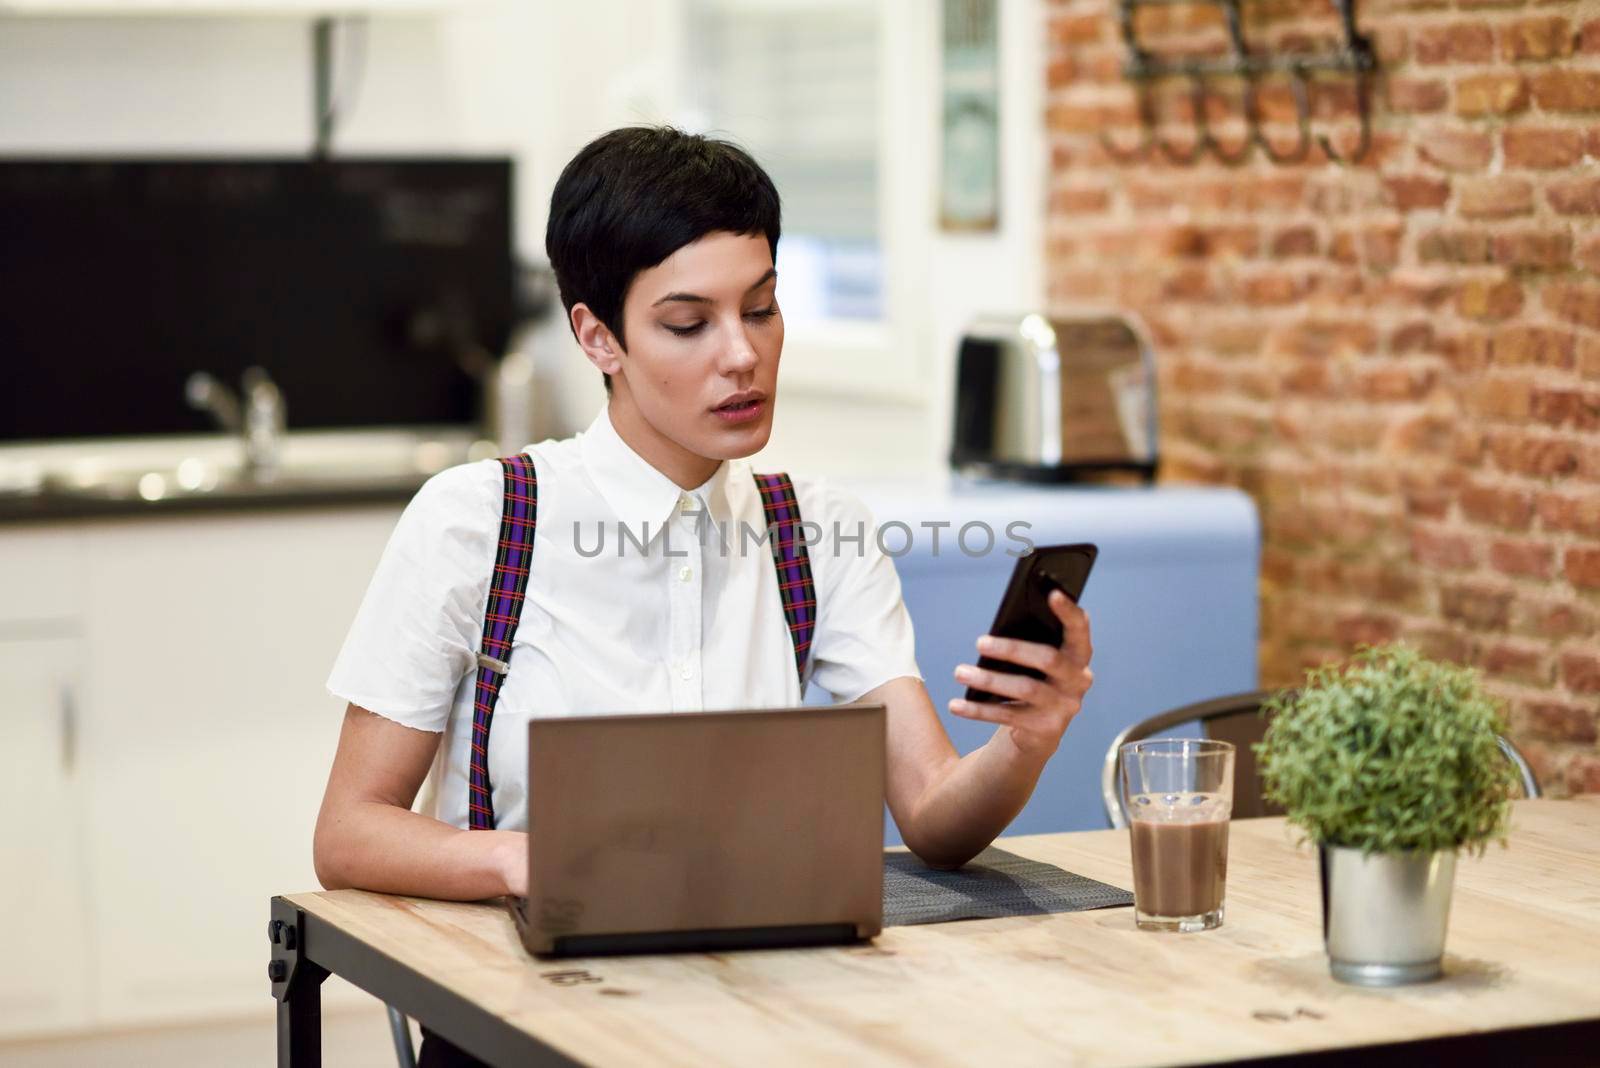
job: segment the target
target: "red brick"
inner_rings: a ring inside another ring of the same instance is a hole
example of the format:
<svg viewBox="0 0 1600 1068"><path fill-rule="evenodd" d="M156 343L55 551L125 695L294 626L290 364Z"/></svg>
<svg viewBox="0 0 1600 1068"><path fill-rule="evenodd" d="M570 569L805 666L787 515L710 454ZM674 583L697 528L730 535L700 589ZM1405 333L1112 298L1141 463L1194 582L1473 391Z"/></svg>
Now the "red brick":
<svg viewBox="0 0 1600 1068"><path fill-rule="evenodd" d="M1577 365L1580 374L1586 378L1600 378L1600 338L1585 336L1578 342Z"/></svg>
<svg viewBox="0 0 1600 1068"><path fill-rule="evenodd" d="M1051 268L1048 297L1052 303L1070 304L1088 300L1105 298L1111 296L1110 280L1103 270L1093 269L1065 270L1058 266Z"/></svg>
<svg viewBox="0 0 1600 1068"><path fill-rule="evenodd" d="M1300 281L1292 275L1283 273L1268 273L1242 279L1240 286L1240 297L1248 303L1255 305L1281 305L1293 303L1300 297L1303 291Z"/></svg>
<svg viewBox="0 0 1600 1068"><path fill-rule="evenodd" d="M1382 69L1392 69L1408 58L1410 49L1409 34L1403 26L1392 24L1373 26L1366 30Z"/></svg>
<svg viewBox="0 0 1600 1068"><path fill-rule="evenodd" d="M1549 578L1554 560L1554 551L1551 546L1534 542L1503 540L1491 544L1490 561L1495 570L1509 575L1538 578Z"/></svg>
<svg viewBox="0 0 1600 1068"><path fill-rule="evenodd" d="M1501 27L1501 57L1507 60L1547 60L1571 55L1575 42L1575 34L1569 21L1565 18L1553 16L1523 19Z"/></svg>
<svg viewBox="0 0 1600 1068"><path fill-rule="evenodd" d="M1535 736L1556 741L1584 744L1593 744L1597 739L1594 709L1547 700L1540 700L1525 704L1525 714L1530 732Z"/></svg>
<svg viewBox="0 0 1600 1068"><path fill-rule="evenodd" d="M1402 472L1402 495L1408 515L1433 519L1442 519L1446 517L1455 498L1461 475L1458 468L1448 468L1443 471Z"/></svg>
<svg viewBox="0 0 1600 1068"><path fill-rule="evenodd" d="M1252 225L1235 225L1231 226L1208 226L1199 231L1197 255L1212 257L1253 257L1258 253L1261 243L1260 229Z"/></svg>
<svg viewBox="0 0 1600 1068"><path fill-rule="evenodd" d="M1255 355L1260 351L1268 329L1253 317L1247 320L1220 320L1210 323L1201 335L1205 346L1219 356Z"/></svg>
<svg viewBox="0 0 1600 1068"><path fill-rule="evenodd" d="M1594 19L1585 23L1581 28L1578 47L1580 51L1586 54L1600 54L1600 19Z"/></svg>
<svg viewBox="0 0 1600 1068"><path fill-rule="evenodd" d="M1496 433L1488 436L1487 447L1499 468L1510 473L1538 477L1551 477L1569 474L1577 469L1578 459L1576 448L1570 440L1510 433Z"/></svg>
<svg viewBox="0 0 1600 1068"><path fill-rule="evenodd" d="M1214 394L1218 392L1223 380L1222 374L1214 368L1204 366L1188 360L1172 362L1169 366L1169 375L1163 386L1169 386L1185 397L1192 397L1198 394Z"/></svg>
<svg viewBox="0 0 1600 1068"><path fill-rule="evenodd" d="M1359 373L1356 383L1358 395L1372 402L1421 400L1432 391L1437 379L1437 373L1432 368L1395 366L1391 365L1367 369Z"/></svg>
<svg viewBox="0 0 1600 1068"><path fill-rule="evenodd" d="M1528 87L1522 75L1516 72L1498 72L1471 76L1457 80L1455 84L1455 114L1465 117L1476 117L1494 115L1508 115L1525 110L1528 102Z"/></svg>
<svg viewBox="0 0 1600 1068"><path fill-rule="evenodd" d="M1548 530L1569 531L1592 537L1600 537L1600 493L1584 495L1545 493L1538 496L1537 511L1543 527Z"/></svg>
<svg viewBox="0 0 1600 1068"><path fill-rule="evenodd" d="M1494 146L1489 134L1447 127L1430 130L1417 136L1416 143L1421 158L1445 170L1458 171L1482 171L1493 157Z"/></svg>
<svg viewBox="0 0 1600 1068"><path fill-rule="evenodd" d="M1523 306L1523 293L1521 284L1514 279L1488 279L1477 278L1464 281L1458 291L1457 310L1464 317L1486 321L1504 320L1518 313Z"/></svg>
<svg viewBox="0 0 1600 1068"><path fill-rule="evenodd" d="M1572 236L1566 231L1519 231L1496 235L1493 245L1493 261L1515 267L1555 269L1569 267L1572 257Z"/></svg>
<svg viewBox="0 0 1600 1068"><path fill-rule="evenodd" d="M1449 340L1443 350L1455 371L1467 375L1475 375L1488 365L1491 348L1491 334L1474 331Z"/></svg>
<svg viewBox="0 0 1600 1068"><path fill-rule="evenodd" d="M1288 258L1297 256L1314 255L1318 250L1318 241L1316 232L1311 226L1292 226L1279 231L1272 236L1270 243L1271 255L1278 258Z"/></svg>
<svg viewBox="0 0 1600 1068"><path fill-rule="evenodd" d="M1479 558L1472 539L1459 533L1440 531L1421 525L1412 527L1410 534L1411 556L1418 563L1441 569L1468 569L1476 567Z"/></svg>
<svg viewBox="0 0 1600 1068"><path fill-rule="evenodd" d="M1267 174L1257 177L1224 181L1222 185L1237 189L1238 203L1249 205L1258 209L1290 209L1298 207L1304 199L1306 184L1305 176L1296 174Z"/></svg>
<svg viewBox="0 0 1600 1068"><path fill-rule="evenodd" d="M1419 321L1406 324L1396 329L1389 335L1388 346L1390 352L1397 355L1403 354L1434 351L1436 346L1436 336L1432 324L1426 321Z"/></svg>
<svg viewBox="0 0 1600 1068"><path fill-rule="evenodd" d="M1533 685L1548 685L1552 677L1552 667L1546 646L1524 643L1498 642L1489 645L1484 649L1479 659L1479 665L1488 675Z"/></svg>
<svg viewBox="0 0 1600 1068"><path fill-rule="evenodd" d="M1505 627L1509 617L1513 595L1511 591L1478 583L1467 583L1462 585L1442 587L1440 591L1441 610L1444 617L1479 629L1499 630Z"/></svg>
<svg viewBox="0 0 1600 1068"><path fill-rule="evenodd" d="M1491 261L1492 248L1490 235L1484 231L1464 230L1441 230L1429 231L1419 236L1417 244L1417 257L1423 262L1438 262L1468 264L1485 264Z"/></svg>
<svg viewBox="0 0 1600 1068"><path fill-rule="evenodd" d="M1505 162L1508 166L1535 169L1557 169L1570 167L1584 158L1584 135L1579 130L1563 128L1535 128L1517 127L1505 130L1503 134L1503 146Z"/></svg>
<svg viewBox="0 0 1600 1068"><path fill-rule="evenodd" d="M1531 80L1533 98L1542 110L1557 112L1600 111L1600 72L1562 67L1556 67L1537 72Z"/></svg>
<svg viewBox="0 0 1600 1068"><path fill-rule="evenodd" d="M1378 334L1371 324L1365 321L1327 318L1309 318L1286 324L1270 332L1265 339L1266 355L1299 356L1319 358L1361 356L1375 352Z"/></svg>
<svg viewBox="0 0 1600 1068"><path fill-rule="evenodd" d="M1500 176L1491 178L1464 179L1458 188L1458 213L1465 218L1480 218L1485 219L1504 218L1531 213L1533 205L1533 186L1527 179Z"/></svg>
<svg viewBox="0 0 1600 1068"><path fill-rule="evenodd" d="M1564 368L1573 366L1574 336L1568 329L1512 324L1500 328L1493 336L1492 357L1494 363L1501 366L1533 365Z"/></svg>
<svg viewBox="0 0 1600 1068"><path fill-rule="evenodd" d="M1393 615L1361 613L1341 618L1336 622L1335 633L1338 641L1345 646L1352 649L1362 645L1381 645L1392 641L1399 635L1399 622Z"/></svg>
<svg viewBox="0 0 1600 1068"><path fill-rule="evenodd" d="M1439 112L1448 104L1449 94L1445 82L1437 79L1416 79L1396 77L1389 80L1386 90L1388 109L1392 113L1413 114Z"/></svg>
<svg viewBox="0 0 1600 1068"><path fill-rule="evenodd" d="M1046 66L1046 87L1053 90L1063 88L1071 84L1077 76L1077 69L1072 55L1058 54L1049 59Z"/></svg>
<svg viewBox="0 0 1600 1068"><path fill-rule="evenodd" d="M1534 622L1539 633L1547 638L1575 638L1580 635L1591 639L1600 620L1595 619L1594 613L1575 604L1550 604L1539 613Z"/></svg>
<svg viewBox="0 0 1600 1068"><path fill-rule="evenodd" d="M1479 427L1459 424L1454 427L1451 455L1461 467L1480 467L1485 453L1486 432Z"/></svg>
<svg viewBox="0 0 1600 1068"><path fill-rule="evenodd" d="M1056 189L1050 195L1049 206L1050 212L1065 214L1091 214L1102 213L1110 207L1111 197L1109 189L1101 186L1075 185Z"/></svg>
<svg viewBox="0 0 1600 1068"><path fill-rule="evenodd" d="M1600 275L1600 233L1586 237L1580 244L1575 258L1578 265L1593 274Z"/></svg>
<svg viewBox="0 0 1600 1068"><path fill-rule="evenodd" d="M1160 295L1166 299L1190 301L1213 300L1216 295L1208 272L1203 266L1192 266L1170 272L1162 281L1160 287Z"/></svg>
<svg viewBox="0 0 1600 1068"><path fill-rule="evenodd" d="M1593 589L1600 589L1600 548L1572 547L1565 554L1564 569L1567 579L1575 585Z"/></svg>
<svg viewBox="0 0 1600 1068"><path fill-rule="evenodd" d="M1513 529L1526 529L1530 524L1533 512L1533 500L1529 492L1513 489L1501 489L1470 481L1462 489L1458 498L1463 514L1468 518L1477 522Z"/></svg>
<svg viewBox="0 0 1600 1068"><path fill-rule="evenodd" d="M1404 640L1430 659L1450 661L1464 665L1472 660L1473 642L1455 630L1435 625L1410 622L1403 632Z"/></svg>
<svg viewBox="0 0 1600 1068"><path fill-rule="evenodd" d="M1359 263L1359 253L1358 240L1355 232L1346 230L1334 234L1327 253L1328 257L1338 263L1352 265Z"/></svg>
<svg viewBox="0 0 1600 1068"><path fill-rule="evenodd" d="M1364 261L1369 268L1382 269L1392 267L1399 262L1401 241L1404 235L1404 224L1387 224L1367 227L1361 235L1361 246Z"/></svg>
<svg viewBox="0 0 1600 1068"><path fill-rule="evenodd" d="M1442 207L1448 200L1450 189L1448 180L1414 175L1410 176L1387 176L1383 178L1383 185L1389 204L1402 211Z"/></svg>
<svg viewBox="0 0 1600 1068"><path fill-rule="evenodd" d="M1531 415L1535 420L1556 426L1572 425L1581 430L1589 430L1600 427L1600 392L1569 388L1536 388L1533 393Z"/></svg>
<svg viewBox="0 0 1600 1068"><path fill-rule="evenodd" d="M1488 62L1493 56L1493 35L1488 25L1481 22L1464 22L1427 27L1415 31L1413 39L1413 55L1419 64L1470 63Z"/></svg>
<svg viewBox="0 0 1600 1068"><path fill-rule="evenodd" d="M1073 46L1095 43L1109 27L1109 20L1100 14L1056 15L1049 19L1048 30L1051 43L1062 46Z"/></svg>
<svg viewBox="0 0 1600 1068"><path fill-rule="evenodd" d="M1494 377L1476 383L1467 389L1464 399L1467 411L1486 418L1522 421L1528 418L1532 410L1533 386L1522 378Z"/></svg>
<svg viewBox="0 0 1600 1068"><path fill-rule="evenodd" d="M1105 85L1122 84L1123 58L1119 48L1091 46L1077 51L1074 55L1077 81Z"/></svg>
<svg viewBox="0 0 1600 1068"><path fill-rule="evenodd" d="M1543 302L1546 308L1561 318L1588 328L1600 330L1600 285L1590 284L1550 282L1544 287Z"/></svg>
<svg viewBox="0 0 1600 1068"><path fill-rule="evenodd" d="M1565 769L1564 780L1567 791L1574 795L1600 792L1600 758L1579 754L1570 761Z"/></svg>
<svg viewBox="0 0 1600 1068"><path fill-rule="evenodd" d="M1556 212L1566 215L1600 215L1600 177L1575 177L1553 181L1546 187L1546 196L1551 206Z"/></svg>
<svg viewBox="0 0 1600 1068"><path fill-rule="evenodd" d="M1561 672L1562 680L1567 689L1575 693L1600 693L1600 657L1590 652L1568 652L1561 656Z"/></svg>
<svg viewBox="0 0 1600 1068"><path fill-rule="evenodd" d="M1541 638L1556 639L1581 636L1589 639L1596 633L1597 623L1592 613L1579 605L1567 602L1548 602L1528 606L1527 617L1521 628Z"/></svg>

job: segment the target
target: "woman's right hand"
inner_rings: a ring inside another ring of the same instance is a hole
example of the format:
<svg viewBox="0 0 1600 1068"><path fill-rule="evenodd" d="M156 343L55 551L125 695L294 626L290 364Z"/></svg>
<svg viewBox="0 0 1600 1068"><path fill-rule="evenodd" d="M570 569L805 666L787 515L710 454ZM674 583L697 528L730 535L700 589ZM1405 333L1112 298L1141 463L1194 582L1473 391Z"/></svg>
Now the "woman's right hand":
<svg viewBox="0 0 1600 1068"><path fill-rule="evenodd" d="M328 890L349 887L447 900L480 901L508 894L526 896L528 877L527 834L509 831L467 831L410 809L437 752L442 735L407 727L352 704L348 707L315 832L312 854L318 878Z"/></svg>
<svg viewBox="0 0 1600 1068"><path fill-rule="evenodd" d="M526 832L506 831L493 832L502 838L497 851L500 868L508 896L526 897L529 867L528 836Z"/></svg>

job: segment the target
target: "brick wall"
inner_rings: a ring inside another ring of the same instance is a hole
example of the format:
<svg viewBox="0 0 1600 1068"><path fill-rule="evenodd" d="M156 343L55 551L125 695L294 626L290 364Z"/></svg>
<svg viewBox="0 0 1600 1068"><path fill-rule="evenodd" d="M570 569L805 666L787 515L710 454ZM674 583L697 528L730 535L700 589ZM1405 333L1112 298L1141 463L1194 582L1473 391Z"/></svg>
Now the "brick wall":
<svg viewBox="0 0 1600 1068"><path fill-rule="evenodd" d="M1159 358L1165 479L1239 485L1256 499L1264 522L1261 667L1265 686L1297 681L1303 668L1368 643L1402 636L1436 655L1479 666L1506 702L1513 732L1553 793L1600 790L1600 127L1600 3L1523 0L1366 0L1356 20L1375 39L1384 72L1373 90L1374 144L1364 163L1341 167L1317 149L1303 165L1274 165L1258 154L1244 164L1115 161L1098 143L1101 128L1131 146L1139 128L1111 0L1056 0L1048 6L1047 116L1051 170L1046 262L1055 310L1112 306L1133 311L1148 325ZM1298 52L1334 44L1338 23L1326 0L1241 0L1251 46ZM1142 9L1140 35L1156 54L1221 53L1226 43L1217 9L1200 4ZM1355 99L1349 77L1326 77L1312 88L1314 127L1346 150L1355 144ZM1295 141L1294 106L1286 84L1275 78L1260 86L1264 132L1283 148ZM1194 128L1185 84L1169 83L1157 94L1163 133L1182 146ZM1220 83L1206 110L1218 139L1233 147L1242 133L1237 83Z"/></svg>

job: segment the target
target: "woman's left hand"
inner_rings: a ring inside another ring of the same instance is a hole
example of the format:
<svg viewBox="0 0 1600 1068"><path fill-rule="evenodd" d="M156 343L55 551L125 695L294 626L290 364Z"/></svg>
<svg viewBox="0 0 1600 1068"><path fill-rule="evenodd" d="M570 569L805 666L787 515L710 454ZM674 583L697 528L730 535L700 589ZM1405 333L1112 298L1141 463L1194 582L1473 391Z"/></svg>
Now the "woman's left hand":
<svg viewBox="0 0 1600 1068"><path fill-rule="evenodd" d="M1093 652L1088 615L1059 589L1049 594L1048 605L1064 625L1063 644L1058 648L1045 644L985 635L976 641L980 655L1042 671L1044 679L988 670L964 663L954 670L957 682L1007 699L1004 703L976 702L960 698L950 700L950 712L966 718L991 722L1007 727L1018 751L1049 757L1056 749L1064 732L1081 707L1082 700L1094 680L1089 664Z"/></svg>

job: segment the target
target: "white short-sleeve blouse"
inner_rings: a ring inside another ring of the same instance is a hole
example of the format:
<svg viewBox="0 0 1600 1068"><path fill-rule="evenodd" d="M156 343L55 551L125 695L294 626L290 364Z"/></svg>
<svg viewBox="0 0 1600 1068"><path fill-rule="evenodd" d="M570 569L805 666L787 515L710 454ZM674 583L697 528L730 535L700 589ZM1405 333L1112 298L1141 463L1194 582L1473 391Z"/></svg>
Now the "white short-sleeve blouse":
<svg viewBox="0 0 1600 1068"><path fill-rule="evenodd" d="M620 439L603 409L585 432L527 447L539 476L537 528L527 595L491 730L489 768L498 827L526 829L526 720L536 716L794 706L803 695L769 545L758 540L766 521L749 462L727 460L703 486L683 492ZM332 694L401 724L445 735L435 764L434 816L458 826L467 826L466 783L476 660L499 528L503 485L499 462L487 460L448 469L429 480L406 508L383 554L326 686ZM840 700L851 700L896 677L917 676L913 632L893 563L877 546L875 522L859 499L822 481L793 478L801 518L808 524L809 555L819 607L806 676Z"/></svg>

